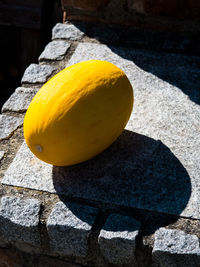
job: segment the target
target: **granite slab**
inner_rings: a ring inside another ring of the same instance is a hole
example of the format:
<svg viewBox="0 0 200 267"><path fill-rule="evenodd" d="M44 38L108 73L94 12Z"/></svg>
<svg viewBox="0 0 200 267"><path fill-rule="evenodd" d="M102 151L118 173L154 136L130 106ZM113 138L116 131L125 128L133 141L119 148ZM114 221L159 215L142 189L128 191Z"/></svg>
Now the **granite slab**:
<svg viewBox="0 0 200 267"><path fill-rule="evenodd" d="M161 212L200 219L200 209L199 205L200 199L200 140L199 136L200 128L199 83L200 72L198 67L200 62L198 57L152 52L148 52L144 50L114 47L89 43L80 43L68 63L70 65L84 60L97 59L110 61L125 71L133 86L135 101L133 111L125 131L112 146L90 161L72 167L59 167L48 165L35 158L24 143L6 173L2 181L5 184L20 186L41 190L86 200L112 205L117 205Z"/></svg>

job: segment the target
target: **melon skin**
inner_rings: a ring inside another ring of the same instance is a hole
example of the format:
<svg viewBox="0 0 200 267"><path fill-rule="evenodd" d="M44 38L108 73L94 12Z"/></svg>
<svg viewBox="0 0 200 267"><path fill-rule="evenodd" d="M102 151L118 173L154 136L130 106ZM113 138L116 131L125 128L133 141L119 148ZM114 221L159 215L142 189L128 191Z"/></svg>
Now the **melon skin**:
<svg viewBox="0 0 200 267"><path fill-rule="evenodd" d="M24 123L24 136L27 144L33 154L43 161L56 166L65 166L74 165L83 162L92 158L104 150L114 142L122 132L127 123L133 108L133 89L128 79L123 71L111 63L105 61L95 60L90 60L75 64L63 70L57 74L46 83L42 87L35 96L30 104L25 116Z"/></svg>

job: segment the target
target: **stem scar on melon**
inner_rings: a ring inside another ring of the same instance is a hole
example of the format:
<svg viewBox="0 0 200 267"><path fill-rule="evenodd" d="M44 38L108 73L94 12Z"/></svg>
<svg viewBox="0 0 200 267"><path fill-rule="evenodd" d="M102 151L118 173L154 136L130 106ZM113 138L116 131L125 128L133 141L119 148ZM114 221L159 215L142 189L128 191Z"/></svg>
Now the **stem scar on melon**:
<svg viewBox="0 0 200 267"><path fill-rule="evenodd" d="M35 147L38 152L42 152L43 150L42 146L38 144L35 144Z"/></svg>
<svg viewBox="0 0 200 267"><path fill-rule="evenodd" d="M57 166L65 166L74 165L90 159L100 153L112 144L119 136L123 131L128 121L132 111L133 105L133 88L126 75L122 70L110 62L98 60L88 60L68 67L58 73L42 86L31 102L25 116L24 123L24 136L27 144L31 151L40 159L50 164Z"/></svg>

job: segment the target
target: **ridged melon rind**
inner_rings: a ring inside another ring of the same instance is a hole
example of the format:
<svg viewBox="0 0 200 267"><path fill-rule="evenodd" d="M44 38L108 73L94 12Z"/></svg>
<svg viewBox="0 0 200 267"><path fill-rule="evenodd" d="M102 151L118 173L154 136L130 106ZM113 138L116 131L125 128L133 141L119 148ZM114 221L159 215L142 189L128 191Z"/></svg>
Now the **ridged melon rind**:
<svg viewBox="0 0 200 267"><path fill-rule="evenodd" d="M133 105L133 89L128 79L123 71L111 63L105 61L95 60L90 60L75 64L63 70L57 74L46 83L42 87L34 97L27 111L24 121L24 136L27 144L31 151L40 159L48 163L58 166L65 166L77 164L90 159L104 150L113 143L122 132L130 116Z"/></svg>

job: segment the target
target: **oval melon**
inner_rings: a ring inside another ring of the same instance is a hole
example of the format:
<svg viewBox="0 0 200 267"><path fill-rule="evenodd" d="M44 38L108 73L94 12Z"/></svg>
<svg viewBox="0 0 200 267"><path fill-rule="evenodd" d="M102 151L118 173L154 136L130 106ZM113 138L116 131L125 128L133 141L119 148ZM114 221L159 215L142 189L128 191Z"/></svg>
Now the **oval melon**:
<svg viewBox="0 0 200 267"><path fill-rule="evenodd" d="M46 83L42 87L34 97L27 111L24 121L24 136L27 144L31 151L40 159L48 163L58 166L64 166L73 165L88 160L104 150L113 143L122 132L128 120L132 110L133 102L133 89L125 73L116 66L106 61L94 60L81 62L68 67L57 74Z"/></svg>

